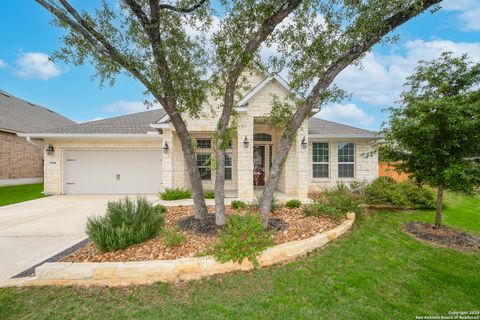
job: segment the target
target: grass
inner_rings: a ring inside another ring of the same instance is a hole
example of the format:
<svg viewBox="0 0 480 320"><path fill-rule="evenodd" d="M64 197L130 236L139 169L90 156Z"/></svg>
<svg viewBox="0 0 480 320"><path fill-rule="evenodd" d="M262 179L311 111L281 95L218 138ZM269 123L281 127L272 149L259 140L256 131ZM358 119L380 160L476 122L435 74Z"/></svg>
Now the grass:
<svg viewBox="0 0 480 320"><path fill-rule="evenodd" d="M44 197L43 193L43 184L30 184L26 185L21 185L0 187L0 206L3 206Z"/></svg>
<svg viewBox="0 0 480 320"><path fill-rule="evenodd" d="M0 319L153 319L322 319L414 319L418 315L448 315L448 311L462 311L477 310L480 305L480 253L462 253L454 250L436 247L416 240L402 232L403 223L414 220L433 222L434 211L393 212L383 211L377 213L359 217L353 229L343 238L312 254L307 258L282 266L221 276L211 279L178 284L159 284L124 288L95 288L59 287L13 288L0 289ZM454 194L448 194L444 220L448 225L480 234L480 196L470 199Z"/></svg>

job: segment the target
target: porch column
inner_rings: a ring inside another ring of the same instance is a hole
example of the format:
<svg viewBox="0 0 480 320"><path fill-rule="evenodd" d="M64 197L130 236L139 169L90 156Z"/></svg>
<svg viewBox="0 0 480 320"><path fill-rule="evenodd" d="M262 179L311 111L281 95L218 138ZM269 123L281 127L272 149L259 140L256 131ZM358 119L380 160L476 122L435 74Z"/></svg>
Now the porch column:
<svg viewBox="0 0 480 320"><path fill-rule="evenodd" d="M239 126L237 134L237 158L238 156L237 165L237 174L238 180L237 179L238 198L246 200L250 200L254 199L253 174L253 117L249 117L247 113L241 113L239 117ZM249 142L248 147L245 147L244 142L246 136Z"/></svg>
<svg viewBox="0 0 480 320"><path fill-rule="evenodd" d="M301 199L306 199L308 196L308 187L310 179L309 174L309 164L311 163L308 158L308 120L306 120L299 130L297 134L296 140L297 154L297 165L298 163L297 172L298 176L297 181L298 184L297 189L297 196ZM307 148L302 147L302 141L305 136L305 142L307 142Z"/></svg>
<svg viewBox="0 0 480 320"><path fill-rule="evenodd" d="M174 156L173 158L174 150L174 143L173 134L172 130L168 130L164 129L163 136L162 145L162 149L166 141L169 146L168 152L162 152L162 164L161 168L162 172L162 184L164 188L170 188L174 186L173 178L174 166Z"/></svg>

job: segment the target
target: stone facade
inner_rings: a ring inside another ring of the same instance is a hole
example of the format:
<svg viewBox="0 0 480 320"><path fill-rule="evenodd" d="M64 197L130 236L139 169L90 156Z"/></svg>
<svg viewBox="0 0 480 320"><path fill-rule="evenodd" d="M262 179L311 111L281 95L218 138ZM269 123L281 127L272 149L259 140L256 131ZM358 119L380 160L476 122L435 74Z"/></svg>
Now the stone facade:
<svg viewBox="0 0 480 320"><path fill-rule="evenodd" d="M13 183L15 180L26 181L29 179L35 178L40 181L43 176L43 155L42 148L29 143L23 138L18 137L15 133L0 131L0 185Z"/></svg>

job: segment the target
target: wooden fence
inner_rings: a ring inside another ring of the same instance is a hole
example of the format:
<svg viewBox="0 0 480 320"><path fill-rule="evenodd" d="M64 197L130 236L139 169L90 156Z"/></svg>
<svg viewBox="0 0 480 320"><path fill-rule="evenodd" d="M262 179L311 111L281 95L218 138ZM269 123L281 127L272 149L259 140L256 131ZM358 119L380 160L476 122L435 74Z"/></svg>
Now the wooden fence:
<svg viewBox="0 0 480 320"><path fill-rule="evenodd" d="M394 168L393 163L387 162L379 162L379 176L387 176L393 178L395 181L400 182L404 181L408 179L408 174L404 173L399 173L395 171L395 166Z"/></svg>

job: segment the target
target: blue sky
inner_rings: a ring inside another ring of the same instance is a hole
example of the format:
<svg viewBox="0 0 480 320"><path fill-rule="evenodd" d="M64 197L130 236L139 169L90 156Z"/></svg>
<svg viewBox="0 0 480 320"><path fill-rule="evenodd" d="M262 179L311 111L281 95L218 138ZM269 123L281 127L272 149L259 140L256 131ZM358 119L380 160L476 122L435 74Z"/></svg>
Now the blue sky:
<svg viewBox="0 0 480 320"><path fill-rule="evenodd" d="M52 109L78 122L109 117L132 112L144 110L142 88L135 80L121 77L114 87L99 88L97 80L92 82L93 68L88 65L78 67L64 64L53 64L46 58L59 46L58 39L62 31L49 23L50 15L32 0L2 1L0 13L0 33L2 41L0 48L0 88L19 97ZM444 8L435 14L426 13L412 20L397 30L401 40L393 45L377 46L364 58L362 71L351 66L341 74L336 82L353 95L351 100L337 104L325 106L319 117L368 129L377 130L382 122L387 119L387 114L381 110L393 104L402 88L405 77L412 72L418 60L435 58L443 51L448 50L460 54L467 51L475 62L480 60L480 0L450 0L443 3Z"/></svg>

